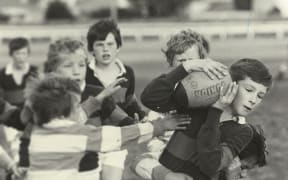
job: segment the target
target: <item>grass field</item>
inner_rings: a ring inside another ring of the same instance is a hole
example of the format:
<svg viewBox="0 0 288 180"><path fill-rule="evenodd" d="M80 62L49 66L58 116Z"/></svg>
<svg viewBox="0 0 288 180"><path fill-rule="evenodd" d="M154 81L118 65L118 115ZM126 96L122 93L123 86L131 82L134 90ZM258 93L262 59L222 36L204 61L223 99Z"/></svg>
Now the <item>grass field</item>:
<svg viewBox="0 0 288 180"><path fill-rule="evenodd" d="M288 98L287 93L288 85L288 81L276 82L271 92L266 98L258 110L250 116L248 120L253 124L261 124L264 128L267 139L269 153L268 160L268 166L251 172L251 179L256 180L288 180L288 123L285 122L288 120ZM217 41L211 42L211 57L224 63L230 65L233 61L243 57L250 57L262 59L276 76L279 64L283 61L287 59L287 46L285 40L267 40L243 40ZM136 95L139 97L143 89L150 80L168 69L164 59L160 52L161 47L163 47L163 42L152 42L136 43L130 42L125 44L121 51L120 58L126 63L130 65L134 68L136 76ZM40 66L45 59L46 50L49 44L32 44L31 62ZM125 176L125 180L139 180L129 169L129 161L137 154L142 153L145 146L141 145L140 147L131 147L126 169ZM4 66L8 62L7 49L4 45L0 45L0 66Z"/></svg>

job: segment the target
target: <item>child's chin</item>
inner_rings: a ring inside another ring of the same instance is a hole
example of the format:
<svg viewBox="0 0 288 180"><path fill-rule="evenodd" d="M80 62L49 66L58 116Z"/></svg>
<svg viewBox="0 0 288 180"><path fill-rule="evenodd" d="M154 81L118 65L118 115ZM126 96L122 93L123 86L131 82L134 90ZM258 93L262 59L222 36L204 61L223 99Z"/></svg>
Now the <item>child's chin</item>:
<svg viewBox="0 0 288 180"><path fill-rule="evenodd" d="M25 63L25 61L16 61L16 64L19 65L24 65Z"/></svg>
<svg viewBox="0 0 288 180"><path fill-rule="evenodd" d="M250 114L252 112L250 111L251 112L245 111L240 111L236 114L239 116L243 116L244 117Z"/></svg>
<svg viewBox="0 0 288 180"><path fill-rule="evenodd" d="M85 82L83 80L75 79L75 82L79 85L81 85Z"/></svg>

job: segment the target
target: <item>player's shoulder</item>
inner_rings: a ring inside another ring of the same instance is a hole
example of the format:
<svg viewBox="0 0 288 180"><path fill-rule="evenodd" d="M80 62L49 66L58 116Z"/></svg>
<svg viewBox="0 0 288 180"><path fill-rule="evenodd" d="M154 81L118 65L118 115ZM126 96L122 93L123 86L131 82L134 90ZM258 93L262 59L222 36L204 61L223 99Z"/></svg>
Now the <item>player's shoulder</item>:
<svg viewBox="0 0 288 180"><path fill-rule="evenodd" d="M221 124L221 126L220 126L222 130L221 132L224 132L222 133L232 135L243 136L247 136L252 137L253 135L253 129L250 124L239 124L238 122L231 120L232 121L227 121Z"/></svg>
<svg viewBox="0 0 288 180"><path fill-rule="evenodd" d="M4 74L5 72L6 67L2 67L1 69L0 67L0 74Z"/></svg>
<svg viewBox="0 0 288 180"><path fill-rule="evenodd" d="M124 64L124 67L128 74L129 73L134 73L134 71L132 67L128 65Z"/></svg>

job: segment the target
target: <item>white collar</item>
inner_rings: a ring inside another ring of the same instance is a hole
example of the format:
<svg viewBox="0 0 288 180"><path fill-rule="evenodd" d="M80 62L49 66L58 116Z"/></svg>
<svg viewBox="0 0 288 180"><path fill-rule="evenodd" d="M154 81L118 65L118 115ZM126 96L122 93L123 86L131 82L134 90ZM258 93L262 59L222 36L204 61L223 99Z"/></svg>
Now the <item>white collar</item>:
<svg viewBox="0 0 288 180"><path fill-rule="evenodd" d="M54 118L56 119L53 119L49 122L43 125L44 128L48 128L52 129L55 128L68 127L73 125L77 123L76 122L66 118L62 119L58 118Z"/></svg>
<svg viewBox="0 0 288 180"><path fill-rule="evenodd" d="M114 63L119 67L120 71L119 75L117 76L121 76L126 73L126 70L124 65L121 61L121 60L117 58ZM97 60L94 59L92 60L91 60L88 66L91 68L89 69L92 69L94 73L94 76L99 77L99 75L98 75L95 61Z"/></svg>
<svg viewBox="0 0 288 180"><path fill-rule="evenodd" d="M8 75L12 75L20 72L24 74L28 73L29 71L29 67L30 67L29 63L26 62L24 65L24 68L20 70L15 69L12 62L8 64L7 63L5 70L5 74Z"/></svg>
<svg viewBox="0 0 288 180"><path fill-rule="evenodd" d="M234 116L233 119L234 120L239 124L247 124L246 118L243 116Z"/></svg>
<svg viewBox="0 0 288 180"><path fill-rule="evenodd" d="M85 88L86 84L86 82L84 80L83 83L80 84L80 88L81 92L83 92Z"/></svg>

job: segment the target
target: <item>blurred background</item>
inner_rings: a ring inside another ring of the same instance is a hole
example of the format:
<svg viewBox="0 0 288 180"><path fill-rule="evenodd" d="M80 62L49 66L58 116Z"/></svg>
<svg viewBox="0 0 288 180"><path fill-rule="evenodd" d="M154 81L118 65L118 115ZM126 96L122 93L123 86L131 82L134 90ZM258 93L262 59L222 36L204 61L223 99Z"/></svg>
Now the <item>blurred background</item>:
<svg viewBox="0 0 288 180"><path fill-rule="evenodd" d="M136 75L136 94L138 98L143 89L151 79L168 70L168 67L160 48L165 48L165 44L170 35L184 29L190 28L204 35L210 43L210 57L223 63L229 65L240 58L248 57L262 60L270 69L275 78L274 87L259 109L249 117L249 122L263 126L267 140L269 153L267 166L250 172L251 180L288 180L288 122L288 99L287 92L288 88L287 73L288 45L288 0L151 0L0 0L0 68L6 65L11 59L8 54L8 43L13 37L23 36L29 39L31 43L31 51L30 62L40 67L45 59L48 46L51 41L64 37L72 37L85 41L86 34L89 26L103 18L113 18L119 23L124 43L119 55L123 62L133 67ZM129 166L129 159L144 151L144 146L131 148L127 166ZM125 180L139 180L127 167L125 175Z"/></svg>

